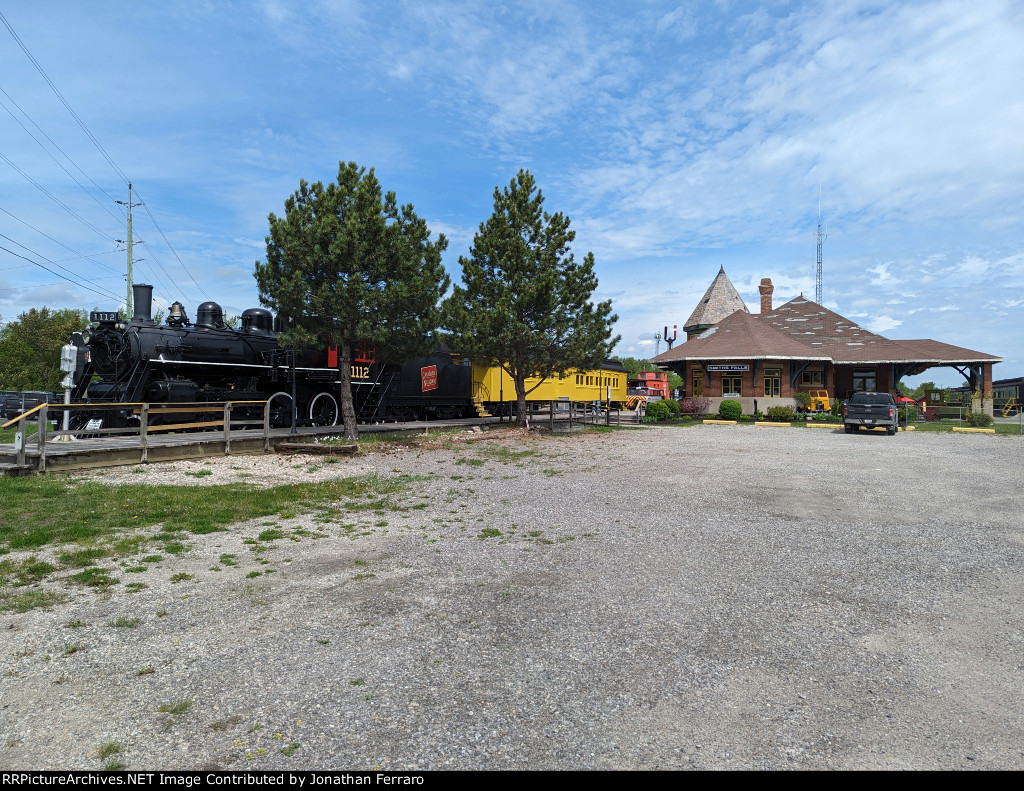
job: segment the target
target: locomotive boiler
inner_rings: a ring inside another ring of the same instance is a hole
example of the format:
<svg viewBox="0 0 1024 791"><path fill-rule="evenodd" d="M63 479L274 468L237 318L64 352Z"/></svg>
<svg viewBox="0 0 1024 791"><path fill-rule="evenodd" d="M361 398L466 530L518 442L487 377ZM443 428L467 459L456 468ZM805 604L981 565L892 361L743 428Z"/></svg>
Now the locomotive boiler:
<svg viewBox="0 0 1024 791"><path fill-rule="evenodd" d="M207 402L271 400L272 421L279 426L290 422L292 407L291 379L294 375L299 421L316 425L335 425L340 414L337 396L337 366L329 366L328 353L314 349L286 350L280 347L272 313L262 308L243 310L239 329L226 325L222 309L215 301L201 304L192 323L180 302L173 303L163 326L152 319L152 285L138 284L133 287L134 316L126 323L114 312L90 312L90 327L72 341L79 349L81 371L71 397L75 402L193 404ZM128 409L117 412L106 410L82 417L109 428L131 425L135 411ZM180 422L189 419L188 413L178 413L162 422Z"/></svg>

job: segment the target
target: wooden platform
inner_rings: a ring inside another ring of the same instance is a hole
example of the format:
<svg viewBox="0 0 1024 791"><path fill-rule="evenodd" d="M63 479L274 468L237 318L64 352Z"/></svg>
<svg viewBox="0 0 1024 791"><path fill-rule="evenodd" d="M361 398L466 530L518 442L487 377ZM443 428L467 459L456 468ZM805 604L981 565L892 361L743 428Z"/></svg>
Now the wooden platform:
<svg viewBox="0 0 1024 791"><path fill-rule="evenodd" d="M64 442L46 441L44 461L40 458L34 436L26 444L26 466L18 467L13 443L0 444L0 475L22 475L43 472L68 472L76 470L143 463L143 454L147 463L228 455L274 452L278 444L294 444L318 436L341 436L341 426L329 427L299 427L293 435L288 428L272 429L268 438L264 438L262 430L236 430L231 432L229 450L226 445L222 431L218 431L149 435L144 455L139 436L108 436ZM469 419L363 425L357 426L360 434L401 432L413 435L435 430L498 423L496 418L473 418Z"/></svg>

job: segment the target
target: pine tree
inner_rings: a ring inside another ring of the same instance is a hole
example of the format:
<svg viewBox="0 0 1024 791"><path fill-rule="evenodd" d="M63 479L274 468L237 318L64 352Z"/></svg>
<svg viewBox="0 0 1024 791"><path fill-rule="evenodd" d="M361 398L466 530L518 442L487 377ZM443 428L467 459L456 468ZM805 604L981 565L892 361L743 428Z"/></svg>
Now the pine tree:
<svg viewBox="0 0 1024 791"><path fill-rule="evenodd" d="M494 189L494 213L478 230L468 257L460 257L463 286L456 286L446 305L446 325L451 346L478 361L503 367L515 383L519 425L526 425L526 378L546 378L577 369L595 368L605 360L620 336L611 339L611 327L618 317L612 314L611 301L594 304L590 299L598 284L591 252L578 264L569 248L576 235L563 213L549 214L543 210L544 198L529 171L521 170L507 187Z"/></svg>
<svg viewBox="0 0 1024 791"><path fill-rule="evenodd" d="M257 262L255 274L262 303L287 318L289 326L281 341L293 347L337 345L339 356L340 403L346 438L356 438L356 418L351 389L352 356L355 343L376 348L378 360L399 361L432 351L435 333L440 323L439 301L451 283L440 260L448 242L442 234L432 243L426 223L416 215L411 204L399 207L393 191L384 195L374 173L351 163L340 163L337 184L300 182L299 190L286 200L284 217L270 213L266 263Z"/></svg>

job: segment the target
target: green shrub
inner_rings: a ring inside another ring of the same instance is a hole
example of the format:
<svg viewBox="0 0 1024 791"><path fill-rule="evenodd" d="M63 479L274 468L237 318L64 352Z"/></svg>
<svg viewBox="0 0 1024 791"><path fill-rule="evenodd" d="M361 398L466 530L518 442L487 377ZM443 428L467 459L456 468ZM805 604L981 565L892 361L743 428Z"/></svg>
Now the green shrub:
<svg viewBox="0 0 1024 791"><path fill-rule="evenodd" d="M647 404L646 413L646 418L658 421L668 420L670 416L670 409L665 400L661 400Z"/></svg>
<svg viewBox="0 0 1024 791"><path fill-rule="evenodd" d="M729 399L725 399L720 403L718 415L722 420L738 420L742 415L742 405L737 401Z"/></svg>
<svg viewBox="0 0 1024 791"><path fill-rule="evenodd" d="M667 399L662 402L667 406L669 413L669 418L674 419L679 418L681 414L681 409L678 401L671 399Z"/></svg>
<svg viewBox="0 0 1024 791"><path fill-rule="evenodd" d="M774 406L768 408L766 414L769 421L778 422L788 422L794 420L795 416L793 407L789 406Z"/></svg>
<svg viewBox="0 0 1024 791"><path fill-rule="evenodd" d="M978 428L990 426L993 422L992 416L982 412L968 412L965 419L969 426Z"/></svg>
<svg viewBox="0 0 1024 791"><path fill-rule="evenodd" d="M811 398L809 393L805 391L798 391L793 393L793 398L797 403L799 410L805 410L809 405Z"/></svg>
<svg viewBox="0 0 1024 791"><path fill-rule="evenodd" d="M901 421L905 419L908 422L914 422L919 420L919 411L918 406L906 404L899 407L899 416Z"/></svg>

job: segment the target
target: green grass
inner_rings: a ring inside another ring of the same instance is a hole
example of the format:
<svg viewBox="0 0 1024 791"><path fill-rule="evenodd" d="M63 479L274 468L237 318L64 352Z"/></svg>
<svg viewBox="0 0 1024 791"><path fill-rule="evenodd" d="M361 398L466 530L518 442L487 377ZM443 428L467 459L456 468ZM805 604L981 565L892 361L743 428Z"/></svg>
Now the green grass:
<svg viewBox="0 0 1024 791"><path fill-rule="evenodd" d="M915 432L953 433L953 427L969 427L966 422L961 424L954 421L943 421L939 422L930 422L926 423L922 422L911 424ZM1008 435L1019 436L1021 431L1020 427L1016 423L1012 424L1000 423L995 423L985 428L995 429L996 435Z"/></svg>
<svg viewBox="0 0 1024 791"><path fill-rule="evenodd" d="M119 583L118 578L111 577L109 573L110 569L104 569L95 567L91 567L82 572L69 576L70 580L79 584L100 589L105 589Z"/></svg>
<svg viewBox="0 0 1024 791"><path fill-rule="evenodd" d="M537 451L532 449L517 451L504 447L497 446L484 448L483 450L486 455L502 463L511 464L526 458L537 454Z"/></svg>
<svg viewBox="0 0 1024 791"><path fill-rule="evenodd" d="M37 557L33 555L18 562L11 560L0 561L0 587L10 586L17 587L25 586L42 580L50 573L57 569L53 565L43 561L39 561Z"/></svg>
<svg viewBox="0 0 1024 791"><path fill-rule="evenodd" d="M372 449L375 444L402 443L413 445L419 445L435 439L464 433L464 429L439 429L430 431L426 434L421 433L413 434L404 434L400 431L388 432L364 433L360 435L356 441L336 437L321 441L325 444L336 444L349 445L357 441L360 451L364 452Z"/></svg>
<svg viewBox="0 0 1024 791"><path fill-rule="evenodd" d="M102 557L125 555L139 542L123 541L124 532L140 527L166 525L176 531L202 534L225 529L229 524L279 514L286 508L293 512L297 506L312 507L350 498L364 498L363 502L342 504L346 510L395 508L385 496L405 488L402 479L363 476L329 482L297 484L261 489L244 483L207 487L130 485L110 486L95 482L72 484L58 477L33 477L1 478L0 483L0 551L37 548L57 544L78 544L84 548L67 552L68 565L85 565ZM173 555L186 549L180 541L170 540L163 550ZM365 501L368 495L376 499L372 504Z"/></svg>
<svg viewBox="0 0 1024 791"><path fill-rule="evenodd" d="M65 596L56 592L41 590L33 590L15 594L6 594L0 593L0 612L12 612L23 613L33 609L49 607L61 603L66 600Z"/></svg>
<svg viewBox="0 0 1024 791"><path fill-rule="evenodd" d="M12 427L8 429L0 429L0 443L7 444L15 442L16 428ZM34 437L38 432L38 426L36 422L29 422L26 426L26 442L29 437ZM7 422L6 420L1 422ZM52 421L51 426L52 429Z"/></svg>
<svg viewBox="0 0 1024 791"><path fill-rule="evenodd" d="M190 710L193 704L193 700L182 699L168 704L161 704L156 711L163 713L174 714L182 714Z"/></svg>
<svg viewBox="0 0 1024 791"><path fill-rule="evenodd" d="M142 619L140 618L119 617L119 618L107 622L107 626L122 628L133 628L137 627L142 623Z"/></svg>
<svg viewBox="0 0 1024 791"><path fill-rule="evenodd" d="M102 744L101 744L98 750L98 757L100 760L104 760L122 751L124 747L116 742L107 742Z"/></svg>

